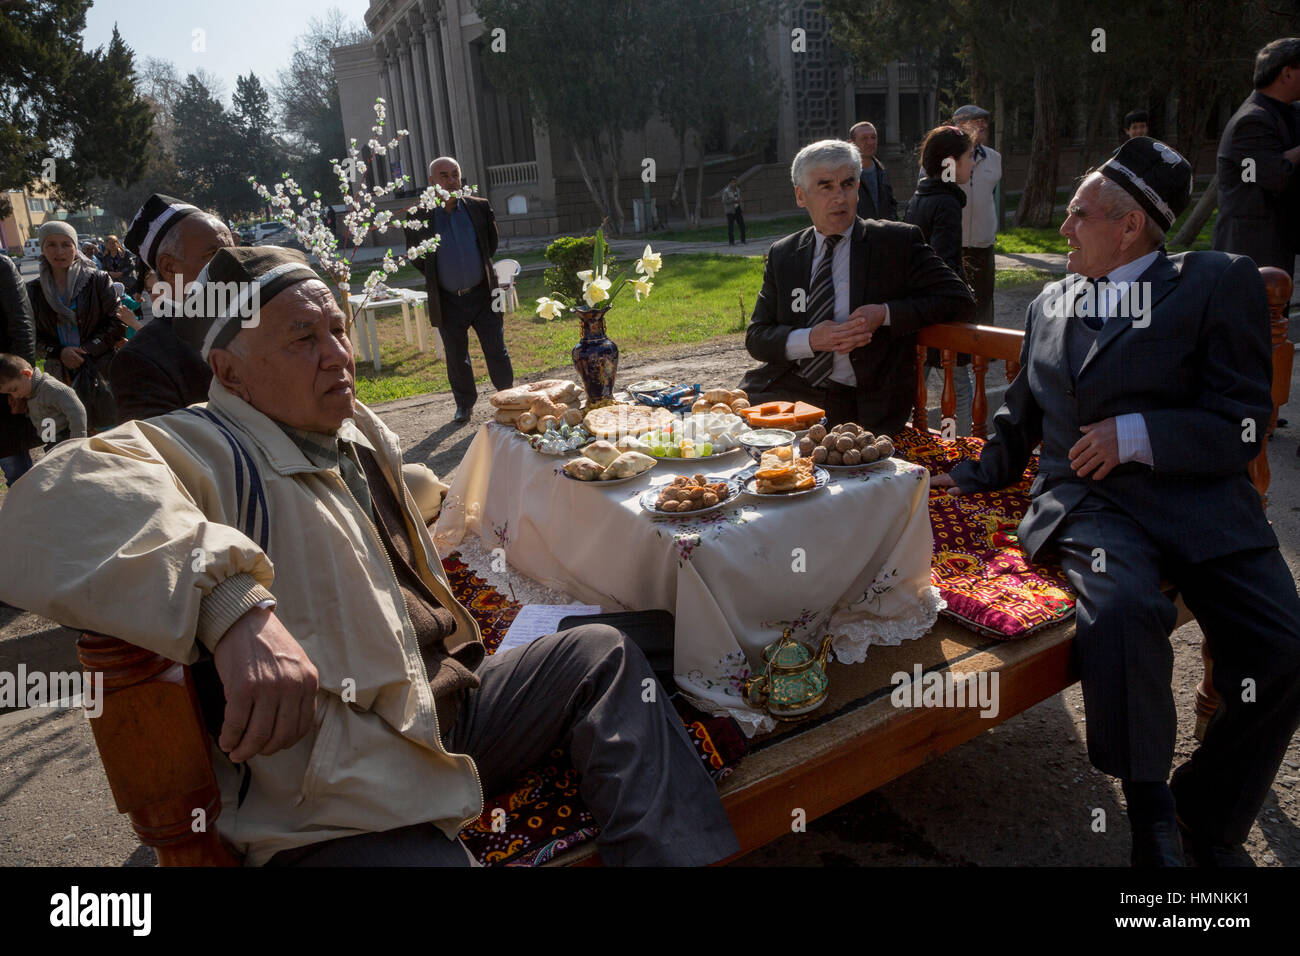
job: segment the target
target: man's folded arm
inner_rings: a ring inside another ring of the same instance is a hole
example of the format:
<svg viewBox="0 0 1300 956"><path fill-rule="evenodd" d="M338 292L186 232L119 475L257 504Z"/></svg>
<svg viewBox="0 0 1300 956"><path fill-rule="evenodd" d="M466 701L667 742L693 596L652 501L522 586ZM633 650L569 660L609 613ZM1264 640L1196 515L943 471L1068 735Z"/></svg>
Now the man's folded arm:
<svg viewBox="0 0 1300 956"><path fill-rule="evenodd" d="M0 598L69 627L111 635L186 664L198 659L197 640L212 649L228 627L245 612L270 597L274 566L258 546L234 527L208 515L221 516L220 495L210 476L233 468L233 461L199 461L181 441L151 424L132 422L107 437L101 436L61 445L9 492L0 513L0 533L7 542L29 542L29 546L0 549Z"/></svg>
<svg viewBox="0 0 1300 956"><path fill-rule="evenodd" d="M912 232L912 244L906 259L908 297L888 301L890 326L895 335L902 336L913 334L926 325L955 321L965 322L972 321L975 315L975 300L969 288L926 243L919 227L909 226Z"/></svg>
<svg viewBox="0 0 1300 956"><path fill-rule="evenodd" d="M1280 193L1286 189L1295 173L1297 167L1283 156L1286 146L1273 123L1261 116L1245 116L1239 121L1232 139L1232 151L1235 162L1240 168L1243 160L1252 160L1254 182L1269 192Z"/></svg>
<svg viewBox="0 0 1300 956"><path fill-rule="evenodd" d="M1264 283L1252 259L1240 256L1224 271L1205 309L1206 332L1202 346L1205 357L1194 406L1142 412L1151 444L1153 471L1172 476L1224 475L1238 472L1257 456L1274 407L1271 394L1272 360L1268 306Z"/></svg>
<svg viewBox="0 0 1300 956"><path fill-rule="evenodd" d="M1003 404L994 415L992 425L994 436L984 446L979 461L962 461L950 473L955 484L965 493L1000 489L1019 481L1035 447L1041 442L1043 413L1033 396L1028 383L1028 361L1030 353L1032 305L1027 311L1025 332L1020 355L1021 371L1008 387Z"/></svg>

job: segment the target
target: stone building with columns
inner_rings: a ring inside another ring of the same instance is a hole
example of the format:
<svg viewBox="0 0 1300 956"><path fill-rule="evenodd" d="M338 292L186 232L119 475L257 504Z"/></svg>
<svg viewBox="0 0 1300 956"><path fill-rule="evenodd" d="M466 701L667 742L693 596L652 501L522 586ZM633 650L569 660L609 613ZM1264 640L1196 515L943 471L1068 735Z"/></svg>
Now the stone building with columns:
<svg viewBox="0 0 1300 956"><path fill-rule="evenodd" d="M337 48L333 53L345 134L363 144L369 139L376 96L388 103L389 132L403 127L410 133L394 156L378 157L376 173L382 180L409 173L416 188L425 187L427 163L443 154L457 157L465 180L492 202L502 237L558 234L589 229L601 220L570 149L550 137L529 115L527 104L494 90L482 66L491 41L470 0L372 0L364 18L373 41ZM843 137L856 120L871 119L880 130L882 159L896 167L895 184L914 182L905 153L935 121L935 82L906 64L890 64L862 72L832 43L818 0L800 0L768 32L767 53L783 84L780 104L765 135L738 138L719 130L703 142L705 216L720 215L719 191L730 176L738 176L749 214L796 209L788 175L790 160L801 145L823 137ZM658 175L648 191L658 222L672 220L679 159L677 143L666 123L654 119L624 140L620 190L630 229L644 223L646 188L640 177L642 158L655 157ZM700 154L692 145L686 156L685 186L692 196ZM803 30L801 49L795 50L791 40L794 30Z"/></svg>

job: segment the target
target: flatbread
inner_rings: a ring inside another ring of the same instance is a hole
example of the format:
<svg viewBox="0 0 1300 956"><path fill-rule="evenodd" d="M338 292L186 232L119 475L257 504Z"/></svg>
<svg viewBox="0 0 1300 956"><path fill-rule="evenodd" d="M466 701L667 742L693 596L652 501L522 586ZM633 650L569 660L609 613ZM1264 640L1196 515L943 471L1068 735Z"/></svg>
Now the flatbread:
<svg viewBox="0 0 1300 956"><path fill-rule="evenodd" d="M569 380L542 380L535 382L502 390L490 397L493 407L502 408L518 407L522 409L529 407L535 398L544 397L554 403L577 404L581 398L582 392L578 385Z"/></svg>
<svg viewBox="0 0 1300 956"><path fill-rule="evenodd" d="M675 417L670 411L664 408L635 405L610 405L588 412L583 421L584 426L593 436L613 441L628 435L638 436L657 429L671 428Z"/></svg>

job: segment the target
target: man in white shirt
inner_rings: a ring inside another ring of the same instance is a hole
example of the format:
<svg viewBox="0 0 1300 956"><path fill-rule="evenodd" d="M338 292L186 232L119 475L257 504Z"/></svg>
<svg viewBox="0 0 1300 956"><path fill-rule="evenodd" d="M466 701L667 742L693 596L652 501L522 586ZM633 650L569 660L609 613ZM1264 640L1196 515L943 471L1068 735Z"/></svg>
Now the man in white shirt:
<svg viewBox="0 0 1300 956"><path fill-rule="evenodd" d="M747 372L741 384L753 404L769 400L806 401L826 410L829 425L853 421L874 432L891 433L902 427L912 406L915 384L915 334L922 326L942 321L969 321L974 304L968 288L926 244L919 228L909 224L861 219L856 215L861 157L854 145L838 140L825 140L805 146L794 159L791 172L797 204L808 210L812 226L773 243L768 255L763 282L745 338L749 354L765 363Z"/></svg>
<svg viewBox="0 0 1300 956"><path fill-rule="evenodd" d="M999 225L995 191L1002 177L1002 159L998 152L987 145L990 113L975 105L966 105L954 112L953 123L971 136L975 144L974 163L969 181L961 186L967 200L963 213L963 264L976 301L976 323L994 325L993 303L995 270L994 246Z"/></svg>

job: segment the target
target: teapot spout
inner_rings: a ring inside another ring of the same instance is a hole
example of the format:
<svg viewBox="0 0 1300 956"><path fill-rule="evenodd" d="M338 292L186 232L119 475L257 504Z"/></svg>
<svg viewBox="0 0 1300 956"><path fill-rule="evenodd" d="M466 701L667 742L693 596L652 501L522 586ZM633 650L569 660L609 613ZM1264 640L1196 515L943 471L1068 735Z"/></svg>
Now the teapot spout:
<svg viewBox="0 0 1300 956"><path fill-rule="evenodd" d="M816 658L816 662L818 666L824 669L827 661L828 655L830 651L833 638L831 634L827 634L823 639L820 645Z"/></svg>

